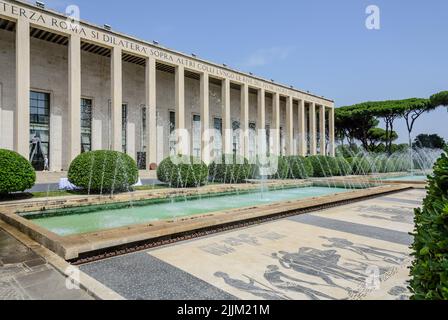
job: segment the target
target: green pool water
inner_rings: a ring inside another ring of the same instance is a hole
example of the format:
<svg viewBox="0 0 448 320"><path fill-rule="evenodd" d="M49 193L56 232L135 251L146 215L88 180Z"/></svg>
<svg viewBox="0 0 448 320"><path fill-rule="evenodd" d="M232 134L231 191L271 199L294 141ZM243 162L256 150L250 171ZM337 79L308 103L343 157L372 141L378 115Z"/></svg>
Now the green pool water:
<svg viewBox="0 0 448 320"><path fill-rule="evenodd" d="M30 219L36 224L62 236L85 233L151 222L160 220L208 213L257 205L261 205L284 201L295 200L346 192L351 190L340 188L316 187L302 187L296 188L238 194L215 196L210 196L203 198L180 198L149 203L138 203L120 204L119 208L108 205L75 209L54 211L36 215L26 215L25 218Z"/></svg>
<svg viewBox="0 0 448 320"><path fill-rule="evenodd" d="M405 176L389 178L385 179L387 181L423 181L427 180L427 176L421 175L408 175L410 176Z"/></svg>

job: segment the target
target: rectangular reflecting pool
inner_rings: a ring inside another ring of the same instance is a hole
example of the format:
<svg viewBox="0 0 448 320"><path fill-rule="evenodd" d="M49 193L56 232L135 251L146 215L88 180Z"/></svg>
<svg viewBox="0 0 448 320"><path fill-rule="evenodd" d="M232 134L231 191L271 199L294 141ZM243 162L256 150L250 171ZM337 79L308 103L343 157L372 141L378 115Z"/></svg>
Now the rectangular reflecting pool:
<svg viewBox="0 0 448 320"><path fill-rule="evenodd" d="M274 203L278 202L296 200L347 192L352 189L321 187L302 187L265 191L225 194L197 197L180 197L166 200L153 200L105 205L91 206L66 209L60 209L28 214L22 216L36 224L48 230L61 236L65 236L92 232L140 224L149 223L155 221L216 212L220 211Z"/></svg>

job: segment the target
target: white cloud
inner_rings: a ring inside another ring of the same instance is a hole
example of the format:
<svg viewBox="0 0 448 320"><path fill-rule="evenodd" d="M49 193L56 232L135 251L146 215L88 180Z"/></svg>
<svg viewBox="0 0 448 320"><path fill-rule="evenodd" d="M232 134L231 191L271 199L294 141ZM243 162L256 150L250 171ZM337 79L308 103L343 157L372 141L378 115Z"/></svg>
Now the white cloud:
<svg viewBox="0 0 448 320"><path fill-rule="evenodd" d="M272 63L279 60L284 60L288 58L294 49L293 47L287 47L275 46L275 47L260 49L251 54L243 64L246 67L255 67L264 66Z"/></svg>

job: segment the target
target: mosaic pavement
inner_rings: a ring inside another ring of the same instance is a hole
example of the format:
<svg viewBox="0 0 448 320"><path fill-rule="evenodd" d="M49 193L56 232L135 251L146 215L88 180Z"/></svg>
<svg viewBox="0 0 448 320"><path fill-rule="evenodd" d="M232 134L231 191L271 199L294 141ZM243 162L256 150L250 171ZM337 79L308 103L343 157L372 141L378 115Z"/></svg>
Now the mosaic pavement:
<svg viewBox="0 0 448 320"><path fill-rule="evenodd" d="M91 300L92 298L83 291L78 289L68 289L66 285L66 279L43 259L5 232L0 229L0 300Z"/></svg>
<svg viewBox="0 0 448 320"><path fill-rule="evenodd" d="M321 299L391 299L395 300L408 299L407 283L409 271L411 235L407 234L413 230L413 208L420 205L425 195L425 190L409 191L286 219L155 249L101 261L82 266L82 270L126 298L132 299L270 299L316 300Z"/></svg>

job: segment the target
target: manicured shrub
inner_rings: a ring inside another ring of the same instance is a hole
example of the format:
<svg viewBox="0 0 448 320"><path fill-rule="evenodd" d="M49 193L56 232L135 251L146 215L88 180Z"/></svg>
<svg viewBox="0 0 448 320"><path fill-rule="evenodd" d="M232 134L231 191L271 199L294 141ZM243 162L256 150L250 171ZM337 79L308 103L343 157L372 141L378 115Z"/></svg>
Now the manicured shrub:
<svg viewBox="0 0 448 320"><path fill-rule="evenodd" d="M29 161L16 152L0 149L0 195L15 192L22 192L33 187L36 179L36 174L34 169L29 162Z"/></svg>
<svg viewBox="0 0 448 320"><path fill-rule="evenodd" d="M278 159L278 165L276 173L274 175L270 176L270 179L274 179L285 180L289 178L290 176L290 163L288 157L283 156L279 156Z"/></svg>
<svg viewBox="0 0 448 320"><path fill-rule="evenodd" d="M328 177L335 176L340 174L339 167L338 169L337 164L335 158L326 156L318 155L317 156L313 156L309 157L309 161L311 162L313 169L313 176L316 177Z"/></svg>
<svg viewBox="0 0 448 320"><path fill-rule="evenodd" d="M408 157L404 157L392 156L386 160L385 168L385 172L404 172L410 170L411 170L411 162Z"/></svg>
<svg viewBox="0 0 448 320"><path fill-rule="evenodd" d="M330 170L329 172L331 176L339 176L343 175L343 174L339 165L339 162L336 157L333 157L327 156L326 159L330 168Z"/></svg>
<svg viewBox="0 0 448 320"><path fill-rule="evenodd" d="M351 158L351 162L353 174L358 175L363 175L372 173L372 166L370 162L366 159L362 157L357 157L352 159Z"/></svg>
<svg viewBox="0 0 448 320"><path fill-rule="evenodd" d="M415 209L415 221L414 242L412 247L414 259L411 269L411 277L410 286L413 292L413 299L420 300L448 300L448 158L446 152L437 162L434 168L433 176L429 177L429 185L427 195L423 203L423 209Z"/></svg>
<svg viewBox="0 0 448 320"><path fill-rule="evenodd" d="M171 187L180 188L185 188L198 187L206 184L209 176L208 166L198 158L180 155L176 156L169 157L162 161L157 169L157 177L162 182L168 183Z"/></svg>
<svg viewBox="0 0 448 320"><path fill-rule="evenodd" d="M253 178L253 166L249 164L248 160L240 156L230 155L222 155L221 161L215 161L210 164L209 169L209 173L210 177L213 182L217 182L234 184L243 183L248 179Z"/></svg>
<svg viewBox="0 0 448 320"><path fill-rule="evenodd" d="M374 164L374 169L375 173L384 173L388 172L387 169L387 158L382 156L378 156L373 160Z"/></svg>
<svg viewBox="0 0 448 320"><path fill-rule="evenodd" d="M76 186L92 193L120 192L129 191L138 180L138 170L136 162L129 156L120 152L105 150L84 153L75 158L72 162L69 169L68 176L69 181Z"/></svg>
<svg viewBox="0 0 448 320"><path fill-rule="evenodd" d="M311 162L308 158L299 156L290 156L292 157L288 157L289 163L290 168L289 177L293 179L306 179L313 176L313 166Z"/></svg>
<svg viewBox="0 0 448 320"><path fill-rule="evenodd" d="M342 157L337 157L333 159L336 163L336 167L340 170L336 170L338 171L338 175L342 176L346 176L351 175L353 171L352 168L351 164L344 158Z"/></svg>

